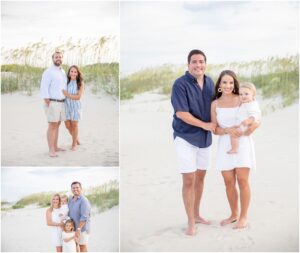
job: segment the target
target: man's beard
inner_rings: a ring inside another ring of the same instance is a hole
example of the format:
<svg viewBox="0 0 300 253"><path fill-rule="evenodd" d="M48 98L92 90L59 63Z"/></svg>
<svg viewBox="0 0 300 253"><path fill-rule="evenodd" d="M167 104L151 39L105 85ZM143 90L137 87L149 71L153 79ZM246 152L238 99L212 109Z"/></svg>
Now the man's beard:
<svg viewBox="0 0 300 253"><path fill-rule="evenodd" d="M60 66L62 62L60 61L55 61L57 62L53 62L55 66Z"/></svg>

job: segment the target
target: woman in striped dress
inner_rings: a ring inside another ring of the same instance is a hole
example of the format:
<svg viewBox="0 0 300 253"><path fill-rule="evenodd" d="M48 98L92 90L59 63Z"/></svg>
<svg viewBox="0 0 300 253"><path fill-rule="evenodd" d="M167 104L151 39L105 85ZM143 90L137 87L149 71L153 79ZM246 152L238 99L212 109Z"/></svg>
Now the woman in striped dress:
<svg viewBox="0 0 300 253"><path fill-rule="evenodd" d="M63 90L63 92L66 97L65 104L66 114L66 118L65 125L72 137L72 143L71 150L76 150L78 145L80 144L78 138L78 122L81 118L81 104L80 100L82 93L83 95L84 86L82 74L77 66L74 65L69 68L67 75L68 82L67 86L67 90Z"/></svg>

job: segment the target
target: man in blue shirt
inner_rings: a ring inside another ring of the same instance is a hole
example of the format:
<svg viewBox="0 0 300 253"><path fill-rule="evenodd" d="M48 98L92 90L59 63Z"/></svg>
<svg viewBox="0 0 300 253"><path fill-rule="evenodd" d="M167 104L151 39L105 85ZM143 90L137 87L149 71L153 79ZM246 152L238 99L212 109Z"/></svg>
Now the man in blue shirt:
<svg viewBox="0 0 300 253"><path fill-rule="evenodd" d="M186 232L187 235L196 235L196 229L195 223L211 224L200 216L199 210L201 197L203 190L203 184L206 171L209 165L210 155L210 146L212 142L212 136L211 131L215 131L216 125L210 120L211 103L214 98L214 83L211 78L205 75L206 65L206 56L201 50L192 50L188 56L188 71L181 77L176 80L173 86L171 100L174 110L173 122L174 138L180 173L182 173L183 183L182 194L186 212L188 217L188 226Z"/></svg>
<svg viewBox="0 0 300 253"><path fill-rule="evenodd" d="M91 208L90 204L88 200L85 196L82 195L82 190L81 183L79 182L74 182L71 184L71 188L73 195L73 196L69 201L68 205L69 209L69 216L75 223L76 232L75 235L78 239L79 246L80 248L80 252L87 252L87 248L88 238L90 230L90 222Z"/></svg>

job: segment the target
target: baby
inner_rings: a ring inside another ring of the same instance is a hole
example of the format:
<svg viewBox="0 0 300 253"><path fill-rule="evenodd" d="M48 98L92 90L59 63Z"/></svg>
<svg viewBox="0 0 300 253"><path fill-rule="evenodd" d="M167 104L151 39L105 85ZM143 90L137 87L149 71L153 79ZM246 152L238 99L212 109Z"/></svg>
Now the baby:
<svg viewBox="0 0 300 253"><path fill-rule="evenodd" d="M62 222L64 223L69 219L68 215L69 211L68 204L68 199L67 195L62 195L61 198L61 204L59 216Z"/></svg>
<svg viewBox="0 0 300 253"><path fill-rule="evenodd" d="M256 90L254 84L247 82L241 84L239 90L240 101L241 103L238 111L236 117L237 117L237 121L236 123L243 133L247 130L248 126L252 124L255 121L259 121L261 117L261 112L258 104L255 100ZM231 149L226 153L230 154L234 154L238 152L239 144L239 138L237 137L232 137L231 135Z"/></svg>

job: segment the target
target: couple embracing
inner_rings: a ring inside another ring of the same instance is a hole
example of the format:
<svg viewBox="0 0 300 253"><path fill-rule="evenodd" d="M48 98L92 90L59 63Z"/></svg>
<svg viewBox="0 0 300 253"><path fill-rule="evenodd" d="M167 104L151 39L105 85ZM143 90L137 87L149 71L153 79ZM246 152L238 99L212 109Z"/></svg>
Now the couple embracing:
<svg viewBox="0 0 300 253"><path fill-rule="evenodd" d="M45 111L48 123L47 135L47 139L50 157L56 157L58 156L57 152L66 150L58 147L58 142L59 128L61 121L64 121L67 129L72 137L72 141L71 150L75 150L80 143L78 137L78 122L81 118L81 106L80 99L83 93L84 87L83 78L79 69L76 65L72 65L69 69L66 75L62 67L63 53L57 50L52 56L53 65L44 71L41 82L41 95L45 103Z"/></svg>
<svg viewBox="0 0 300 253"><path fill-rule="evenodd" d="M47 225L51 227L53 247L54 245L57 252L87 252L87 246L90 229L90 224L91 208L90 204L88 200L82 193L82 188L81 183L76 181L71 184L71 190L73 195L69 200L67 195L54 194L51 201L51 206L47 209L46 213L46 217Z"/></svg>
<svg viewBox="0 0 300 253"><path fill-rule="evenodd" d="M260 110L255 99L256 89L252 83L244 83L240 84L234 72L230 70L222 71L215 85L211 78L205 75L206 65L206 56L202 51L195 49L188 54L188 71L181 77L176 80L173 86L171 100L174 110L173 122L174 138L179 171L182 175L183 183L182 192L183 200L188 220L188 225L186 231L186 235L196 235L196 223L211 224L199 214L200 203L203 190L205 174L210 165L210 152L212 141L212 133L219 136L216 163L216 170L221 171L225 184L227 197L231 211L230 216L220 221L221 227L235 222L233 229L245 228L248 224L247 215L250 199L250 190L248 179L250 170L255 169L255 161L254 144L251 135L260 124ZM240 197L236 187L237 181L240 192ZM241 210L237 207L240 200Z"/></svg>

